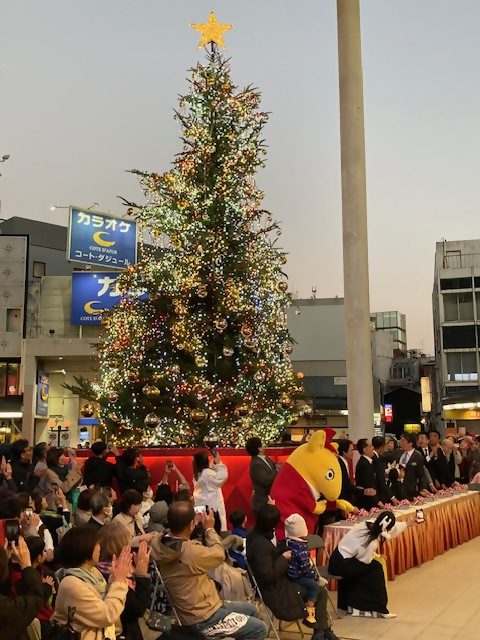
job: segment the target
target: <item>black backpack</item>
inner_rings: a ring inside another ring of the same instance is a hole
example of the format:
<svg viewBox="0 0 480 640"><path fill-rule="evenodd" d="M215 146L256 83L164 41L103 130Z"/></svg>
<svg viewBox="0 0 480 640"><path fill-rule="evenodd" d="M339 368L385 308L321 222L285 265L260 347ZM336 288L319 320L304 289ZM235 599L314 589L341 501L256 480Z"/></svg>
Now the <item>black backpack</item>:
<svg viewBox="0 0 480 640"><path fill-rule="evenodd" d="M57 623L53 623L51 629L48 634L48 640L80 640L81 636L81 633L73 629L72 625L76 609L75 607L69 607L67 614L67 621L63 626Z"/></svg>

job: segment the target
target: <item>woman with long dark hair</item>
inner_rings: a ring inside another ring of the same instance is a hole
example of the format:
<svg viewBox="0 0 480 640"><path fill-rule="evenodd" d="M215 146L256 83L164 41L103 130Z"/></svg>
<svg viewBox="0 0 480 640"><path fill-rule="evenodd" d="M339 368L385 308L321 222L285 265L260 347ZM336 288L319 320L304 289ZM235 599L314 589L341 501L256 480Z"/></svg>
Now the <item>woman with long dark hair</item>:
<svg viewBox="0 0 480 640"><path fill-rule="evenodd" d="M194 489L193 495L195 506L207 506L217 514L216 521L219 522L220 531L227 531L226 510L222 491L222 487L228 479L228 470L225 464L222 463L217 451L213 457L211 466L207 452L199 452L193 455Z"/></svg>
<svg viewBox="0 0 480 640"><path fill-rule="evenodd" d="M379 560L378 549L385 540L395 537L404 531L409 526L417 525L415 521L396 523L395 516L390 512L384 511L373 521L368 521L353 527L342 539L332 554L327 568L331 574L341 577L338 588L338 607L354 616L392 618L396 617L395 613L390 613L387 607L388 600L383 567Z"/></svg>

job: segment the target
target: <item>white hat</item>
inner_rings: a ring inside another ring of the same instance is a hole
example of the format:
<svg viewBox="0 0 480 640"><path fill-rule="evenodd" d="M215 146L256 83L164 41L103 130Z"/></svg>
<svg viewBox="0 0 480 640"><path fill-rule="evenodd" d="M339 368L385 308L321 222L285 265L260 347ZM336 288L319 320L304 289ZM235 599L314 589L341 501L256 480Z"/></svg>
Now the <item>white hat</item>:
<svg viewBox="0 0 480 640"><path fill-rule="evenodd" d="M305 520L300 514L294 513L289 516L285 521L285 529L286 537L291 538L302 538L308 536L308 531L307 526Z"/></svg>

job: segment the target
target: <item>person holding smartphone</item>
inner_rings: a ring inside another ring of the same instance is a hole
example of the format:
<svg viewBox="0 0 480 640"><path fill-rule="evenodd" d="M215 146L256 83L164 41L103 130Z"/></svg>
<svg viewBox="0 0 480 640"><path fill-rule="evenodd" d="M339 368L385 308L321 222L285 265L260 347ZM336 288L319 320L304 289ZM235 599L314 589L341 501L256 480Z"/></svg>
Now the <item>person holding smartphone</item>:
<svg viewBox="0 0 480 640"><path fill-rule="evenodd" d="M65 495L73 488L81 483L82 477L82 471L83 461L79 459L75 460L71 470L67 474L63 482L60 478L56 470L60 466L64 465L65 461L64 449L53 447L48 450L46 458L47 466L47 471L45 477L44 494L47 500L48 508L52 510L56 508L55 500L55 496L60 488Z"/></svg>
<svg viewBox="0 0 480 640"><path fill-rule="evenodd" d="M2 640L29 640L28 628L35 620L52 594L52 587L53 581L43 584L40 575L31 565L30 551L24 539L20 536L17 543L13 540L10 544L6 541L5 546L0 548L0 582L6 581L9 576L9 559L10 555L20 567L23 591L21 596L12 597L0 594L0 624Z"/></svg>
<svg viewBox="0 0 480 640"><path fill-rule="evenodd" d="M218 451L214 450L212 452L213 457L211 465L207 452L199 452L193 455L194 486L194 490L193 494L195 506L209 507L215 515L215 525L218 532L223 531L227 531L227 525L226 512L222 488L228 478L228 468L221 461Z"/></svg>

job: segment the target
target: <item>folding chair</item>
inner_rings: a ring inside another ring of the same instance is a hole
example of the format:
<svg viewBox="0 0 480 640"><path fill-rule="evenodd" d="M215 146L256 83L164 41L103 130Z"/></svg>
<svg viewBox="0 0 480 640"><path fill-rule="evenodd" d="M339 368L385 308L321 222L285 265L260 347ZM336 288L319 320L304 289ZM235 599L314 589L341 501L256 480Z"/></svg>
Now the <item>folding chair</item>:
<svg viewBox="0 0 480 640"><path fill-rule="evenodd" d="M166 586L160 571L156 562L155 561L151 563L152 565L156 580L155 581L155 585L152 597L152 603L155 603L156 597L159 589L164 593L170 607L173 613L174 617L177 622L179 626L183 626L181 622L172 599Z"/></svg>
<svg viewBox="0 0 480 640"><path fill-rule="evenodd" d="M274 621L275 617L271 611L266 605L259 587L252 570L247 561L246 563L246 568L256 596L258 600L264 609L269 622L269 626L272 630L275 636L276 640L280 640L279 634L282 630L282 622L288 622L278 619L279 623L278 632L275 626ZM303 640L304 638L304 633L300 623L297 619L296 622L297 626Z"/></svg>
<svg viewBox="0 0 480 640"><path fill-rule="evenodd" d="M314 534L307 535L307 543L310 550L317 550L322 549L327 557L327 565L330 559L330 555L327 550L323 539L321 536ZM340 581L342 578L329 573L327 566L318 566L316 562L314 564L314 568L318 576L328 581L333 580ZM331 597L328 587L327 592L328 599L338 619L343 617L338 611Z"/></svg>

